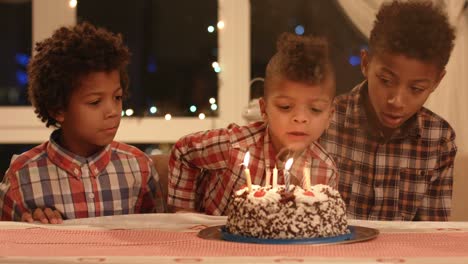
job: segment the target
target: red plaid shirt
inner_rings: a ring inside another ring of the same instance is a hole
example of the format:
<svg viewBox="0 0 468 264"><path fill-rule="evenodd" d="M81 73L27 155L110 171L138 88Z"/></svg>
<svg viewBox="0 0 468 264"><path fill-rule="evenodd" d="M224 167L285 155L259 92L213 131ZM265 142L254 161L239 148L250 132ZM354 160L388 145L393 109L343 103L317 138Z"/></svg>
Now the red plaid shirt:
<svg viewBox="0 0 468 264"><path fill-rule="evenodd" d="M451 207L453 172L454 161L457 149L455 143L455 133L447 122L424 107L410 119L387 141L374 129L369 128L366 114L363 104L363 94L367 93L367 83L365 82L356 87L349 93L336 98L336 111L329 129L321 136L320 143L331 154L337 163L340 176L339 190L347 205L349 218L376 220L408 220L447 221L450 214Z"/></svg>
<svg viewBox="0 0 468 264"><path fill-rule="evenodd" d="M88 158L78 156L66 150L56 143L61 130L56 130L51 136L50 140L16 157L12 162L0 186L0 220L20 220L23 213L38 208L54 208L61 212L64 218L68 219L137 213L164 212L166 207L161 195L161 189L158 176L152 164L152 160L137 148L121 143L113 142L102 151Z"/></svg>
<svg viewBox="0 0 468 264"><path fill-rule="evenodd" d="M278 176L278 184L284 184L283 175L284 162L276 160L276 154L273 149L272 143L267 132L267 127L262 121L245 126L230 125L227 129L218 129L195 133L181 138L173 147L169 164L168 204L180 208L193 209L213 215L224 215L232 194L246 183L242 164L246 153L250 151L250 158L249 167L253 184L265 185L266 170L271 171L276 164L279 171ZM337 180L335 163L319 144L315 142L295 160L290 172L292 183L302 181L303 167L307 164L311 164L311 184L328 184L336 188Z"/></svg>

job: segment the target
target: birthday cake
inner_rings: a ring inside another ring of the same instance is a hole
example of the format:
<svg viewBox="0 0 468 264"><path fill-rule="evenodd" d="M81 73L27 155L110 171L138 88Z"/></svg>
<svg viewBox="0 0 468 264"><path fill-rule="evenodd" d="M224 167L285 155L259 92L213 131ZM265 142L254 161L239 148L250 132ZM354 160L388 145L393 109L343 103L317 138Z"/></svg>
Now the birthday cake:
<svg viewBox="0 0 468 264"><path fill-rule="evenodd" d="M253 185L250 193L247 187L241 189L236 192L228 208L228 216L226 228L229 233L248 237L270 239L309 238L331 237L349 233L347 222L345 204L338 191L326 185L313 185L307 192L299 186L290 185L287 192L284 185L278 186L278 188L264 187Z"/></svg>

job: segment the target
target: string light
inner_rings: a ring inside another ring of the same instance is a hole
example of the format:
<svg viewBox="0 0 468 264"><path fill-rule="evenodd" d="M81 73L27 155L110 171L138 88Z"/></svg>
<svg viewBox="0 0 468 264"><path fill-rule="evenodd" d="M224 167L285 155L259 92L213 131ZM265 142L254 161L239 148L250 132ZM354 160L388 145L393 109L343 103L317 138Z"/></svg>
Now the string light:
<svg viewBox="0 0 468 264"><path fill-rule="evenodd" d="M125 114L128 116L132 116L134 114L134 110L132 109L127 109L126 111L125 109Z"/></svg>
<svg viewBox="0 0 468 264"><path fill-rule="evenodd" d="M122 117L125 116L125 112L122 110L121 115Z"/></svg>
<svg viewBox="0 0 468 264"><path fill-rule="evenodd" d="M71 8L75 8L77 5L77 0L70 0L69 3L69 7Z"/></svg>
<svg viewBox="0 0 468 264"><path fill-rule="evenodd" d="M198 117L200 117L198 118L202 120L205 119L205 117L206 117L204 113L200 113Z"/></svg>
<svg viewBox="0 0 468 264"><path fill-rule="evenodd" d="M226 26L225 25L224 21L219 21L217 24L218 29L222 29Z"/></svg>
<svg viewBox="0 0 468 264"><path fill-rule="evenodd" d="M360 57L358 56L353 55L351 56L350 56L348 61L352 66L356 66L360 65Z"/></svg>
<svg viewBox="0 0 468 264"><path fill-rule="evenodd" d="M303 35L305 31L304 26L301 25L297 25L295 28L295 33L298 35Z"/></svg>
<svg viewBox="0 0 468 264"><path fill-rule="evenodd" d="M209 26L208 26L207 30L209 33L213 33L215 29L215 27L211 25Z"/></svg>
<svg viewBox="0 0 468 264"><path fill-rule="evenodd" d="M151 114L153 114L157 113L157 107L155 106L150 107L150 110L149 110Z"/></svg>
<svg viewBox="0 0 468 264"><path fill-rule="evenodd" d="M209 99L209 103L212 104L216 103L216 99L212 97L212 98Z"/></svg>
<svg viewBox="0 0 468 264"><path fill-rule="evenodd" d="M217 110L218 107L217 104L211 104L210 108L212 108L210 109L214 111Z"/></svg>
<svg viewBox="0 0 468 264"><path fill-rule="evenodd" d="M165 116L165 120L169 121L169 119L170 121L172 117L171 114L166 114Z"/></svg>
<svg viewBox="0 0 468 264"><path fill-rule="evenodd" d="M193 113L196 112L197 108L195 105L191 105L193 106L190 106L189 110L191 110L189 111Z"/></svg>
<svg viewBox="0 0 468 264"><path fill-rule="evenodd" d="M221 70L221 68L218 62L216 62L216 61L212 63L212 66L215 72L219 73Z"/></svg>

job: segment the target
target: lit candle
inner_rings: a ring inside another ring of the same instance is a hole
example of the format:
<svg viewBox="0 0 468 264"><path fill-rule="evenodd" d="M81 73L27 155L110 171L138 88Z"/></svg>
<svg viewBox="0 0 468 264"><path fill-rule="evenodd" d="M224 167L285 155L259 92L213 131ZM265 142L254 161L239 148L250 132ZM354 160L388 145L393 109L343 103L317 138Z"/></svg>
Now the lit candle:
<svg viewBox="0 0 468 264"><path fill-rule="evenodd" d="M310 167L306 165L303 170L303 174L304 180L303 178L304 184L304 190L308 191L309 190L311 186L310 175Z"/></svg>
<svg viewBox="0 0 468 264"><path fill-rule="evenodd" d="M247 152L244 158L244 163L243 161L244 168L245 166L244 172L246 179L248 190L250 193L252 190L252 185L250 173L248 166L250 158L250 154L251 153Z"/></svg>
<svg viewBox="0 0 468 264"><path fill-rule="evenodd" d="M269 168L266 169L266 174L265 187L268 187L270 184L271 172Z"/></svg>
<svg viewBox="0 0 468 264"><path fill-rule="evenodd" d="M289 191L290 179L290 175L289 171L291 167L293 162L293 158L290 158L286 161L284 173L285 189L287 191Z"/></svg>
<svg viewBox="0 0 468 264"><path fill-rule="evenodd" d="M277 188L278 176L278 171L276 167L276 164L273 170L273 186L271 187L276 188Z"/></svg>

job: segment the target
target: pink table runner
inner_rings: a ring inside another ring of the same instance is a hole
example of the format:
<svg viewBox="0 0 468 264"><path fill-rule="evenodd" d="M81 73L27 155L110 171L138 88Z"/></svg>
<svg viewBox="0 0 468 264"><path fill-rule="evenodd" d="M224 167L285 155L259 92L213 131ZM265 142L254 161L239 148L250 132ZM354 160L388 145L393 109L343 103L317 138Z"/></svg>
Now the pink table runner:
<svg viewBox="0 0 468 264"><path fill-rule="evenodd" d="M185 257L252 256L277 256L294 257L298 256L371 258L420 257L468 257L468 232L464 230L441 230L429 233L381 233L375 240L357 243L337 245L267 245L247 244L219 241L205 240L197 237L195 233L171 232L152 230L57 230L36 228L38 229L16 229L0 230L0 256L26 256L30 257L49 256L174 256Z"/></svg>

